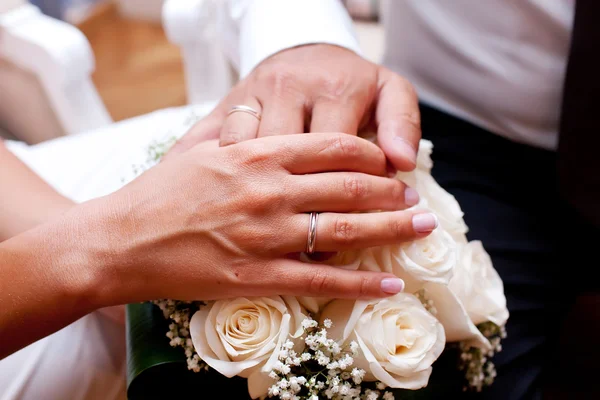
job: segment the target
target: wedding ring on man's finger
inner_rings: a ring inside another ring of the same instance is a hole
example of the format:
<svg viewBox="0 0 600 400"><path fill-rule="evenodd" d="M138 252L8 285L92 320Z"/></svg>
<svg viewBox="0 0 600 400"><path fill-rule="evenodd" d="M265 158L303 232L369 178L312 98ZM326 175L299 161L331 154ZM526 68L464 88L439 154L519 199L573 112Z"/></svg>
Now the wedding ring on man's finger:
<svg viewBox="0 0 600 400"><path fill-rule="evenodd" d="M318 217L319 213L315 212L311 212L310 214L308 232L308 237L306 253L310 255L314 253L316 242L317 229Z"/></svg>
<svg viewBox="0 0 600 400"><path fill-rule="evenodd" d="M243 105L234 105L230 110L227 115L229 115L237 112L241 112L249 114L253 116L259 120L260 121L261 120L261 116L260 112L257 111L251 107Z"/></svg>

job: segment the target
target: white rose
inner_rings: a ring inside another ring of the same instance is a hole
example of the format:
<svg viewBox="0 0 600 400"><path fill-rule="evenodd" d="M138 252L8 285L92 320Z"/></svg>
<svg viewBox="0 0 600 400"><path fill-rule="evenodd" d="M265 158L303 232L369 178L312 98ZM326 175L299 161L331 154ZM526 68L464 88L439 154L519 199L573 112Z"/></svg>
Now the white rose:
<svg viewBox="0 0 600 400"><path fill-rule="evenodd" d="M454 196L441 187L437 182L430 174L420 170L415 171L416 179L416 186L414 187L419 194L422 201L421 205L426 208L432 211L438 216L441 226L452 235L461 235L467 232L468 228L463 218L464 214Z"/></svg>
<svg viewBox="0 0 600 400"><path fill-rule="evenodd" d="M249 393L253 399L265 394L268 387L272 383L266 375L276 361L282 345L290 336L299 337L303 332L301 324L306 317L296 298L275 296L273 297L243 298L220 300L208 304L194 314L190 322L190 333L195 349L203 361L223 375L230 377L237 375L248 379Z"/></svg>
<svg viewBox="0 0 600 400"><path fill-rule="evenodd" d="M364 270L389 272L397 276L405 281L405 291L413 292L419 289L425 281L446 284L451 280L454 268L458 261L458 247L453 237L439 226L427 237L410 242L367 249L361 253L361 261L359 269Z"/></svg>
<svg viewBox="0 0 600 400"><path fill-rule="evenodd" d="M480 332L472 321L463 305L456 295L446 285L434 283L426 283L423 288L426 300L431 300L436 311L435 315L444 328L447 342L465 342L474 347L478 347L487 350L491 350L491 346L489 340Z"/></svg>
<svg viewBox="0 0 600 400"><path fill-rule="evenodd" d="M401 293L392 297L379 300L361 300L357 301L337 300L330 303L322 312L321 321L329 317L334 325L328 330L331 337L344 344L354 340L359 344L359 354L354 359L354 366L363 369L367 372L364 380L371 381L378 380L392 388L418 389L426 386L432 370L432 364L442 352L445 345L445 335L442 325L426 310L415 296L405 293Z"/></svg>
<svg viewBox="0 0 600 400"><path fill-rule="evenodd" d="M455 274L449 284L449 288L460 299L473 323L478 324L489 321L499 326L504 326L509 316L502 280L494 268L490 257L483 247L481 241L472 241L462 247L460 261L455 270Z"/></svg>
<svg viewBox="0 0 600 400"><path fill-rule="evenodd" d="M431 158L431 155L433 147L433 143L429 140L421 139L420 141L419 148L417 156L417 169L430 173L433 166L433 162Z"/></svg>

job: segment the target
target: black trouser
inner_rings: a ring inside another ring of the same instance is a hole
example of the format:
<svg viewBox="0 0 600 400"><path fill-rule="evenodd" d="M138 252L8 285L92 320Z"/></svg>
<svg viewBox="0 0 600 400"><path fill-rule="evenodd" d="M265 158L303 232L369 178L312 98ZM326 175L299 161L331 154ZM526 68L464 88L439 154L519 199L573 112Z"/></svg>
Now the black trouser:
<svg viewBox="0 0 600 400"><path fill-rule="evenodd" d="M486 399L516 400L541 398L543 369L558 351L553 343L557 338L563 320L578 292L595 283L590 277L592 271L600 266L596 253L600 251L598 230L580 221L557 195L555 153L512 142L466 122L426 106L421 106L423 137L433 142L433 175L440 185L454 195L465 213L465 221L469 227L468 238L482 241L503 281L510 315L507 328L508 337L503 341L503 350L494 360L498 373L495 384L480 395ZM589 346L599 346L599 339ZM569 365L557 366L567 371ZM586 327L573 327L575 332ZM576 387L580 384L576 380L571 383Z"/></svg>

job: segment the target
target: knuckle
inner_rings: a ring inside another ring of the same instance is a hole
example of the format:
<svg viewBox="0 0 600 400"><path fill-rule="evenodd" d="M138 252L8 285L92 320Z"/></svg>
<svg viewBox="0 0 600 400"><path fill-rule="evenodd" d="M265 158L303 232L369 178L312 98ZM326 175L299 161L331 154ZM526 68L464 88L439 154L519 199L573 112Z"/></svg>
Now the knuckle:
<svg viewBox="0 0 600 400"><path fill-rule="evenodd" d="M395 218L391 218L389 222L389 226L391 235L393 239L398 240L404 240L407 236L407 223L403 219Z"/></svg>
<svg viewBox="0 0 600 400"><path fill-rule="evenodd" d="M350 85L350 80L346 76L339 74L334 75L321 77L319 83L325 96L331 99L336 99L341 97L347 92Z"/></svg>
<svg viewBox="0 0 600 400"><path fill-rule="evenodd" d="M363 275L360 279L358 287L357 294L360 297L365 297L369 295L370 293L371 282L369 278Z"/></svg>
<svg viewBox="0 0 600 400"><path fill-rule="evenodd" d="M363 199L367 196L369 192L369 188L367 182L359 177L350 175L344 178L344 192L349 199L357 201Z"/></svg>
<svg viewBox="0 0 600 400"><path fill-rule="evenodd" d="M293 91L293 89L297 80L297 75L292 72L287 64L275 63L262 69L257 80L266 82L271 89L272 94L276 96L282 96Z"/></svg>
<svg viewBox="0 0 600 400"><path fill-rule="evenodd" d="M391 186L390 197L394 205L400 205L405 203L405 189L406 189L405 185L401 182L397 180L393 180Z"/></svg>
<svg viewBox="0 0 600 400"><path fill-rule="evenodd" d="M345 134L337 134L332 141L331 145L333 154L345 158L355 158L359 156L361 151L359 145L357 141L353 136Z"/></svg>
<svg viewBox="0 0 600 400"><path fill-rule="evenodd" d="M336 285L336 277L332 274L326 271L318 269L314 272L309 281L309 285L308 289L309 293L319 294L324 293L328 293L332 292Z"/></svg>
<svg viewBox="0 0 600 400"><path fill-rule="evenodd" d="M247 188L247 199L248 203L255 213L261 215L268 215L272 213L272 210L281 210L286 203L286 195L284 190L280 187L276 185L269 185L267 186L254 184Z"/></svg>
<svg viewBox="0 0 600 400"><path fill-rule="evenodd" d="M358 231L356 225L344 217L338 217L334 223L332 235L332 242L337 245L346 246L350 246L354 244L358 239Z"/></svg>
<svg viewBox="0 0 600 400"><path fill-rule="evenodd" d="M244 165L250 166L254 166L257 164L263 164L272 162L277 153L272 147L268 146L260 146L255 144L257 143L253 143L244 149L239 152L240 159Z"/></svg>

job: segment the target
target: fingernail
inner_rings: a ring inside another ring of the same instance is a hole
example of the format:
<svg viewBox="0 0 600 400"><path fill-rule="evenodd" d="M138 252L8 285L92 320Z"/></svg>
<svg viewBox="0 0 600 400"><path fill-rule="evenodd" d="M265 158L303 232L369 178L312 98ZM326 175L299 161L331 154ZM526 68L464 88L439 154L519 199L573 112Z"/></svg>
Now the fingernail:
<svg viewBox="0 0 600 400"><path fill-rule="evenodd" d="M422 214L418 214L413 216L412 221L415 232L420 233L429 233L435 229L438 225L438 219L436 215L431 213L426 213Z"/></svg>
<svg viewBox="0 0 600 400"><path fill-rule="evenodd" d="M415 189L411 188L406 188L405 191L405 204L408 206L413 206L419 203L420 198L418 193Z"/></svg>
<svg viewBox="0 0 600 400"><path fill-rule="evenodd" d="M412 145L402 137L397 136L393 138L399 152L408 160L412 163L416 165L416 161L417 155L416 151Z"/></svg>
<svg viewBox="0 0 600 400"><path fill-rule="evenodd" d="M381 281L381 290L386 293L391 294L396 294L402 291L403 290L405 285L403 280L402 280L398 278L386 278Z"/></svg>

